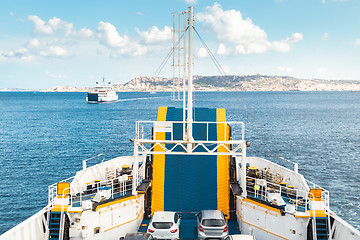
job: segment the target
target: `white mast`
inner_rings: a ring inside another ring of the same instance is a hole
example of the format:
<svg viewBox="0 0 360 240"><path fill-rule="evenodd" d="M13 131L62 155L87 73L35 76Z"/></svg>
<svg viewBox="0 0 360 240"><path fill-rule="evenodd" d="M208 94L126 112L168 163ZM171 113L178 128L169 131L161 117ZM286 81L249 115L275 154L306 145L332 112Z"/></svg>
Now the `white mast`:
<svg viewBox="0 0 360 240"><path fill-rule="evenodd" d="M194 23L193 14L193 7L189 7L189 42L188 63L188 92L187 113L187 140L189 141L193 141L192 131L193 115L193 94L192 90L193 86L193 21ZM189 151L192 147L191 144L188 144L188 148L190 148Z"/></svg>

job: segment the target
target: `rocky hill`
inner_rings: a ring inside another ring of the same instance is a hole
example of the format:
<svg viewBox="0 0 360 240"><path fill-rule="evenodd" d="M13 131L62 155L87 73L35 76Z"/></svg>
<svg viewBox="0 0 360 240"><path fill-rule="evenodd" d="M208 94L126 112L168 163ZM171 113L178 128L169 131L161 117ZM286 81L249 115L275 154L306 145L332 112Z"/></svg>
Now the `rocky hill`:
<svg viewBox="0 0 360 240"><path fill-rule="evenodd" d="M237 76L239 75L215 76L194 76L194 89L198 91L360 91L360 81L332 80L310 79L300 79L288 76L270 76L257 74L259 75ZM145 76L140 76L135 78L124 84L115 84L114 86L117 92L126 91L171 91L174 89L174 85L182 89L182 84L175 80L169 78L165 78ZM78 91L84 92L89 91L89 88L59 87L55 87L47 90L52 92L57 91Z"/></svg>
<svg viewBox="0 0 360 240"><path fill-rule="evenodd" d="M68 86L58 86L45 90L47 92L87 92L91 90L91 88L90 87L86 87L80 88Z"/></svg>

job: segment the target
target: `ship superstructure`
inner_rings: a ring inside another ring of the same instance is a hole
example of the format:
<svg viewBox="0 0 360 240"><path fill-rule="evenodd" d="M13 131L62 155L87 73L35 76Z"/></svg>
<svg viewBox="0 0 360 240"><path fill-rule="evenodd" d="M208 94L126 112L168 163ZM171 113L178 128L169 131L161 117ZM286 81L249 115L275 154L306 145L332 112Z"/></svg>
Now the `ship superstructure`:
<svg viewBox="0 0 360 240"><path fill-rule="evenodd" d="M337 240L348 239L360 239L360 232L343 220L330 210L328 191L308 181L299 173L297 163L291 170L265 159L247 156L247 149L251 144L245 138L245 124L240 121L226 121L226 109L216 108L193 108L192 78L193 70L192 42L193 28L193 8L191 7L180 15L188 18L188 26L184 28L183 40L188 33L189 41L187 59L187 74L183 76L184 82L184 90L182 94L183 108L167 107L159 107L157 121L137 121L136 126L136 136L131 140L134 144L134 156L119 157L88 167L88 160L83 161L83 168L73 177L49 186L48 205L36 214L2 235L2 239L119 239L132 232L143 231L151 214L157 211L175 211L182 215L180 238L196 238L196 231L194 223L195 213L210 209L222 210L228 220L230 234L239 232L256 236L257 240L286 239L298 240L331 239Z"/></svg>
<svg viewBox="0 0 360 240"><path fill-rule="evenodd" d="M110 102L118 100L118 96L116 92L110 82L107 84L105 84L105 81L103 77L103 81L102 85L97 82L96 83L95 85L87 95L86 97L86 101L89 103L93 103Z"/></svg>

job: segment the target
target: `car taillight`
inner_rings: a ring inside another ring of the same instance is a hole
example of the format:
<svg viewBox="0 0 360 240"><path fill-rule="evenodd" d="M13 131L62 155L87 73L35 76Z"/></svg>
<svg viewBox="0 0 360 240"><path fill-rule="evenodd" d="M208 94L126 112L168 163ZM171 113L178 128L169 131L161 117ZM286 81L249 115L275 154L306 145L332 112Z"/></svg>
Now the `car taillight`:
<svg viewBox="0 0 360 240"><path fill-rule="evenodd" d="M204 232L204 230L202 226L199 226L199 231Z"/></svg>
<svg viewBox="0 0 360 240"><path fill-rule="evenodd" d="M222 231L227 232L228 230L228 226L225 226L224 230Z"/></svg>
<svg viewBox="0 0 360 240"><path fill-rule="evenodd" d="M173 233L176 233L177 231L177 229L172 230L169 232Z"/></svg>
<svg viewBox="0 0 360 240"><path fill-rule="evenodd" d="M148 232L152 233L156 232L154 230L150 229L148 229Z"/></svg>

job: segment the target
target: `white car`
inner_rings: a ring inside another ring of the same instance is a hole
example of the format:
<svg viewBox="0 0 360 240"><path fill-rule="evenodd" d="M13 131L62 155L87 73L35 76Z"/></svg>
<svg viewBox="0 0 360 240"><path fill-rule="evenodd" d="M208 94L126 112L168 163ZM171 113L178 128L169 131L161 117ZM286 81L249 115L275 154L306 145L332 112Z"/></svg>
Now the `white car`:
<svg viewBox="0 0 360 240"><path fill-rule="evenodd" d="M160 211L154 213L150 222L148 226L148 228L147 232L151 234L154 238L159 239L175 239L179 238L179 232L180 222L181 216L180 216L175 212L164 211Z"/></svg>
<svg viewBox="0 0 360 240"><path fill-rule="evenodd" d="M256 240L255 237L256 236L250 235L237 234L235 235L229 235L223 240Z"/></svg>
<svg viewBox="0 0 360 240"><path fill-rule="evenodd" d="M218 210L202 210L201 212L196 214L197 218L198 228L197 227L198 238L201 239L209 239L207 238L216 239L223 239L228 236L229 232L228 231L228 226L224 215L222 211Z"/></svg>

